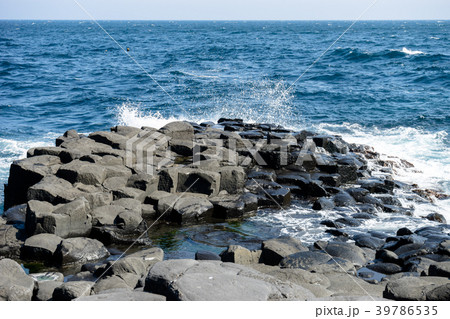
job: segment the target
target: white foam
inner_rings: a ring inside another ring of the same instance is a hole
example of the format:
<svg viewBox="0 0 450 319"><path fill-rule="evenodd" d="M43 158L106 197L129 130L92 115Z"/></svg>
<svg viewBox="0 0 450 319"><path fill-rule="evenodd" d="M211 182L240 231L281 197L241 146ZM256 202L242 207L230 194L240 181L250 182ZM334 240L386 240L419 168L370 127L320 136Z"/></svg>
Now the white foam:
<svg viewBox="0 0 450 319"><path fill-rule="evenodd" d="M424 54L424 52L417 50L412 50L408 49L405 47L403 47L401 51L402 52L408 55L413 55Z"/></svg>
<svg viewBox="0 0 450 319"><path fill-rule="evenodd" d="M365 128L360 125L345 123L341 125L325 124L317 125L315 128L319 131L329 134L340 134L347 142L361 144L365 144L371 146L382 155L382 159L392 160L394 156L408 161L415 166L411 168L395 169L395 178L400 181L411 184L417 184L419 187L437 190L445 193L450 194L450 150L445 141L448 134L444 131L434 132L430 132L408 127L398 127L390 129ZM425 216L432 212L440 213L444 215L446 220L450 222L450 200L436 200L434 204L426 203L419 204L415 203L408 203L414 206L416 216Z"/></svg>
<svg viewBox="0 0 450 319"><path fill-rule="evenodd" d="M123 125L137 127L147 126L156 128L160 128L169 123L175 121L190 120L185 117L180 116L178 117L170 116L172 117L165 118L158 112L144 111L139 103L138 104L127 102L118 107L116 116L118 125Z"/></svg>

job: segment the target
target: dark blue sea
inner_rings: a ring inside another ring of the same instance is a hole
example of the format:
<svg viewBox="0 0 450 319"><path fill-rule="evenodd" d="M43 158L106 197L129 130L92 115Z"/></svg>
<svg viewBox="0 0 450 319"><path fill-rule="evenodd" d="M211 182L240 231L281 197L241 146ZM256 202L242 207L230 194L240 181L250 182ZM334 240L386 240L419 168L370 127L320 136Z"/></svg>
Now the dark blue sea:
<svg viewBox="0 0 450 319"><path fill-rule="evenodd" d="M99 21L102 26L139 64L134 63L104 31L91 21L0 21L0 194L0 212L3 206L3 185L7 180L10 162L25 155L27 149L34 146L53 144L54 138L71 128L84 133L106 129L117 124L160 126L176 118L196 121L215 120L221 117L241 117L248 121L271 122L298 129L306 128L341 135L348 141L368 144L387 156L400 156L416 165L413 171L397 172L398 179L450 193L450 40L450 21L359 21L313 65L312 64L350 25L352 21L258 22ZM278 226L283 233L296 226L281 216L261 214L251 223ZM436 210L450 217L450 203L442 200L439 204L424 206L415 211L418 216ZM381 227L376 223L367 227Z"/></svg>

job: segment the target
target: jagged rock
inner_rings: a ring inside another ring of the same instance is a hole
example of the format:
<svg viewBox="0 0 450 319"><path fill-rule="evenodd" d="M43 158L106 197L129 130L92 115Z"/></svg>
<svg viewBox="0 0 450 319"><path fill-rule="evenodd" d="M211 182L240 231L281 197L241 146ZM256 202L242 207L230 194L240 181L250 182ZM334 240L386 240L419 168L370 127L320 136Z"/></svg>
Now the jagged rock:
<svg viewBox="0 0 450 319"><path fill-rule="evenodd" d="M120 228L123 229L135 230L141 223L143 220L142 215L143 214L139 211L124 210L118 214L114 220L114 224Z"/></svg>
<svg viewBox="0 0 450 319"><path fill-rule="evenodd" d="M178 172L177 192L183 192L188 191L192 193L199 193L209 195L216 195L220 190L221 181L219 173L210 171L205 171L197 169L190 169L186 168L184 169L180 169Z"/></svg>
<svg viewBox="0 0 450 319"><path fill-rule="evenodd" d="M193 154L194 144L192 140L188 140L172 139L169 142L170 150L182 156L193 156Z"/></svg>
<svg viewBox="0 0 450 319"><path fill-rule="evenodd" d="M213 211L214 207L212 203L205 198L202 197L184 196L177 200L172 210L169 215L170 220L176 222L180 224L188 222L193 222L203 220L208 218L212 216Z"/></svg>
<svg viewBox="0 0 450 319"><path fill-rule="evenodd" d="M0 225L0 257L13 258L19 258L21 251L20 251L26 236L25 235L24 231L18 229L12 225Z"/></svg>
<svg viewBox="0 0 450 319"><path fill-rule="evenodd" d="M237 195L229 195L227 196L215 196L209 198L210 202L212 203L214 207L213 216L216 218L224 219L239 218L243 216L247 210L246 203Z"/></svg>
<svg viewBox="0 0 450 319"><path fill-rule="evenodd" d="M308 248L302 244L300 240L290 237L281 237L269 240L263 242L261 247L262 249L262 253L261 258L264 264L269 265L278 265L283 258L289 255L299 252L308 250Z"/></svg>
<svg viewBox="0 0 450 319"><path fill-rule="evenodd" d="M336 153L347 154L349 150L347 143L343 141L341 137L333 136L315 136L314 135L313 140L317 147L322 147L326 150L331 153Z"/></svg>
<svg viewBox="0 0 450 319"><path fill-rule="evenodd" d="M247 265L260 262L261 251L251 251L244 247L237 245L231 245L220 254L221 260L224 262L231 262L244 265Z"/></svg>
<svg viewBox="0 0 450 319"><path fill-rule="evenodd" d="M16 205L26 203L27 199L27 192L28 188L38 183L46 176L54 174L61 164L59 157L48 155L42 155L15 161L11 164L9 177L7 186L5 188L5 201L4 206L5 210Z"/></svg>
<svg viewBox="0 0 450 319"><path fill-rule="evenodd" d="M122 149L122 150L126 149L126 142L130 139L125 136L111 132L100 131L98 132L91 133L88 137L98 143L100 143L105 144L117 149Z"/></svg>
<svg viewBox="0 0 450 319"><path fill-rule="evenodd" d="M242 167L234 166L229 166L225 167L221 167L218 171L220 174L220 190L226 190L230 194L235 194L241 192L245 184L247 177L245 172Z"/></svg>
<svg viewBox="0 0 450 319"><path fill-rule="evenodd" d="M52 300L57 301L68 301L84 296L89 296L94 282L82 281L73 281L71 282L67 282L55 288L52 296Z"/></svg>
<svg viewBox="0 0 450 319"><path fill-rule="evenodd" d="M108 206L104 206L96 208L91 212L92 218L92 226L114 225L114 221L119 214L125 210L125 208L121 206L115 205L106 205Z"/></svg>
<svg viewBox="0 0 450 319"><path fill-rule="evenodd" d="M108 205L113 201L113 195L109 192L105 192L103 188L90 185L86 185L78 183L74 185L76 189L82 191L81 197L84 197L89 203L91 209L103 206Z"/></svg>
<svg viewBox="0 0 450 319"><path fill-rule="evenodd" d="M55 254L57 258L61 264L84 263L91 261L98 260L109 256L109 253L102 243L97 240L88 238L80 237L74 238L69 238L62 241Z"/></svg>
<svg viewBox="0 0 450 319"><path fill-rule="evenodd" d="M58 281L38 281L37 284L37 290L33 297L33 300L38 301L48 301L52 300L53 294L55 289L60 286L62 285L62 283Z"/></svg>
<svg viewBox="0 0 450 319"><path fill-rule="evenodd" d="M26 227L30 234L47 233L54 234L63 238L86 235L90 232L92 225L92 216L88 213L90 210L89 204L85 198L79 198L71 202L57 207L52 211L49 212L45 211L45 206L50 207L45 204L42 204L35 201L30 201L27 216Z"/></svg>
<svg viewBox="0 0 450 319"><path fill-rule="evenodd" d="M129 177L126 183L126 186L136 188L151 194L152 193L157 190L157 186L159 179L157 175L152 175L144 173L138 173L140 174L135 174Z"/></svg>
<svg viewBox="0 0 450 319"><path fill-rule="evenodd" d="M22 249L22 257L27 259L40 260L51 262L58 247L62 241L62 238L53 234L39 234L30 237L26 240Z"/></svg>
<svg viewBox="0 0 450 319"><path fill-rule="evenodd" d="M72 184L65 180L54 176L48 176L43 178L40 182L32 186L28 189L27 196L27 201L34 200L45 201L55 205L57 204L70 202L76 199L77 197L82 196L82 192L81 192L73 187Z"/></svg>
<svg viewBox="0 0 450 319"><path fill-rule="evenodd" d="M0 300L9 301L29 301L32 299L33 293L35 286L35 282L32 278L28 276L20 265L16 262L10 259L6 258L0 260Z"/></svg>
<svg viewBox="0 0 450 319"><path fill-rule="evenodd" d="M2 217L6 220L7 224L12 224L25 223L27 204L21 204L10 208L3 213Z"/></svg>
<svg viewBox="0 0 450 319"><path fill-rule="evenodd" d="M223 263L216 261L174 260L167 260L156 264L151 268L145 282L144 291L165 295L168 300L279 300L302 300L309 299L314 296L311 292L297 285L284 283L279 281L273 277L263 274L245 266L231 263Z"/></svg>
<svg viewBox="0 0 450 319"><path fill-rule="evenodd" d="M362 188L366 188L367 189L372 193L379 193L383 194L392 193L392 192L394 188L394 183L392 182L393 181L376 179L372 178L372 179L363 180L359 180L357 183L361 185Z"/></svg>

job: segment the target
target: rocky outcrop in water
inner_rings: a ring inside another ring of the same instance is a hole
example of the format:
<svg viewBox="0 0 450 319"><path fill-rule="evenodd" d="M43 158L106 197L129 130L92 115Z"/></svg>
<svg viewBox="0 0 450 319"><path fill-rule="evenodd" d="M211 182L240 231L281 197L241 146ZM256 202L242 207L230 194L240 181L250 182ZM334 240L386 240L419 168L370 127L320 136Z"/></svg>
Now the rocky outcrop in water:
<svg viewBox="0 0 450 319"><path fill-rule="evenodd" d="M11 165L9 180L5 188L5 212L0 223L0 257L5 265L0 271L0 298L7 300L105 300L109 298L120 300L305 300L320 298L363 298L365 291L355 293L351 281L344 282L338 276L349 276L374 298L388 298L402 300L440 300L448 295L450 230L440 214L430 214L427 218L437 224L416 230L400 229L395 236L373 232L351 236L343 231L343 227L357 227L381 213L412 215L414 209L402 205L396 196L398 190L408 193L413 200L429 200L432 193L394 180L393 171L406 163L400 160L384 161L368 146L349 144L337 136L325 136L306 131L295 132L276 125L246 123L238 119L222 119L217 123L172 122L160 129L117 126L106 132L95 132L86 136L70 130L57 139L55 146L34 148L28 151L27 158L16 161ZM154 247L145 233L151 224L163 222L185 226L246 218L265 208L284 210L294 201L299 201L316 211L326 210L338 212L339 218L321 221L333 239L317 242L309 246L295 238L283 237L262 241L260 249L250 250L243 245L231 245L219 255L209 252L198 252L195 260L163 260L163 251ZM76 268L76 272L68 282L61 283L54 278L38 280L26 274L19 264L8 258L44 263L47 267ZM113 245L142 245L141 251L120 256L119 261L105 260L113 250ZM424 276L412 292L404 283L408 277Z"/></svg>

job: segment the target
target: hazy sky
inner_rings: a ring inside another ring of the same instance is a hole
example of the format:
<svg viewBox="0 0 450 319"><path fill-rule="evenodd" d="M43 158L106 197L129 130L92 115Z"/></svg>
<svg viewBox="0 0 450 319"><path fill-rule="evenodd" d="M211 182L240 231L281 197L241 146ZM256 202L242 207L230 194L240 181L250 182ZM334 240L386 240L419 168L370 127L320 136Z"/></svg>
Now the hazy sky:
<svg viewBox="0 0 450 319"><path fill-rule="evenodd" d="M310 20L322 19L331 20L345 19L350 20L357 18L374 0L78 0L96 19L151 20ZM0 19L89 19L86 15L76 4L74 0L0 0ZM379 0L361 19L450 19L450 0Z"/></svg>

